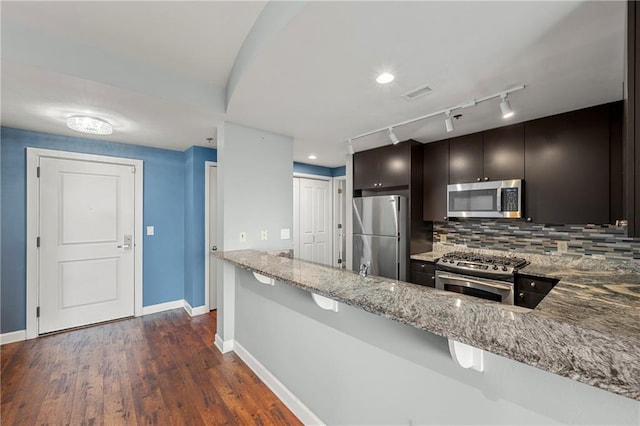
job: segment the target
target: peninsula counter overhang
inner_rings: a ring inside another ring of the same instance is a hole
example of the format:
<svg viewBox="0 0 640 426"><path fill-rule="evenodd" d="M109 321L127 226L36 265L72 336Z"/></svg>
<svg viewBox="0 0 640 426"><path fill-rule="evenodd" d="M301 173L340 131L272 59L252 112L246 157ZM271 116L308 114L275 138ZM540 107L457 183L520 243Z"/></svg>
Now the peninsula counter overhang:
<svg viewBox="0 0 640 426"><path fill-rule="evenodd" d="M637 320L640 314L640 274L632 273L620 274L615 271L599 274L597 283L585 273L585 283L577 282L575 270L553 270L553 275L561 280L537 309L532 310L497 303L409 283L374 276L362 277L350 271L251 250L216 252L217 257L234 265L276 280L414 327L432 333L633 399L640 401L640 326ZM546 268L532 264L530 270Z"/></svg>

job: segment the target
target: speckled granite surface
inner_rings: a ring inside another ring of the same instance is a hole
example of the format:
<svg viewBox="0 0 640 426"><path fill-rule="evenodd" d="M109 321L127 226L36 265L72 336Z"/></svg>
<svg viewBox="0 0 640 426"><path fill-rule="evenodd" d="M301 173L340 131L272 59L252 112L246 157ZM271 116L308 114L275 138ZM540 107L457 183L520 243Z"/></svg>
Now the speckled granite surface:
<svg viewBox="0 0 640 426"><path fill-rule="evenodd" d="M595 265L591 268L586 268L588 262L576 260L571 267L560 266L552 259L542 259L528 267L527 273L562 279L540 305L534 310L510 306L403 282L377 277L361 277L353 272L249 250L216 253L220 258L245 269L257 272L293 286L305 289L367 311L440 335L591 385L640 401L640 277L633 271L635 266ZM438 256L447 249L434 245ZM580 271L575 267L580 262L585 263Z"/></svg>

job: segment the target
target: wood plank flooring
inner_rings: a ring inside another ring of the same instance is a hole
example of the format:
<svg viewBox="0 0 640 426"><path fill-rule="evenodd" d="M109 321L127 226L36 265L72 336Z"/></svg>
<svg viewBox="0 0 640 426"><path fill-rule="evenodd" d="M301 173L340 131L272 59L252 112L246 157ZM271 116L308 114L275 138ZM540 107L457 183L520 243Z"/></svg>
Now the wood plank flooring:
<svg viewBox="0 0 640 426"><path fill-rule="evenodd" d="M234 353L222 355L212 344L216 328L216 312L191 318L180 309L1 346L1 401L0 424L5 425L39 425L43 424L92 425L147 424L172 425L272 424L295 425L302 424Z"/></svg>

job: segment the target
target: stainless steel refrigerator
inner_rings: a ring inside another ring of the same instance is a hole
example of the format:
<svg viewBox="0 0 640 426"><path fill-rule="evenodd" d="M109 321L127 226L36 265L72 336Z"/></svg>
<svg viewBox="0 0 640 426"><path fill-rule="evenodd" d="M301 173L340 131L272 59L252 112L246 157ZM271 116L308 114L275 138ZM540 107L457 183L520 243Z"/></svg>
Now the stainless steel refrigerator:
<svg viewBox="0 0 640 426"><path fill-rule="evenodd" d="M361 270L362 265L368 266L368 274L406 281L408 236L407 235L408 205L406 197L395 195L388 195L384 196L360 197L353 198L353 257L352 269L357 272Z"/></svg>

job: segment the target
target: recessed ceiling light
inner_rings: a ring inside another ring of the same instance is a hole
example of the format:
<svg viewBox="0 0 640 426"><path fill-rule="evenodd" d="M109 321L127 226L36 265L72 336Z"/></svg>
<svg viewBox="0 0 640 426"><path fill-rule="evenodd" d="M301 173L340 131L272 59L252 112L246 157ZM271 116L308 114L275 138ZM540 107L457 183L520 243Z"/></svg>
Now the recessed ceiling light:
<svg viewBox="0 0 640 426"><path fill-rule="evenodd" d="M308 157L308 159L312 160L316 160L317 158L315 154L310 154Z"/></svg>
<svg viewBox="0 0 640 426"><path fill-rule="evenodd" d="M395 76L389 73L385 72L381 74L376 78L376 82L380 84L387 84L394 80Z"/></svg>
<svg viewBox="0 0 640 426"><path fill-rule="evenodd" d="M106 121L98 118L87 116L72 116L67 119L67 127L75 131L88 134L101 135L111 135L113 131L112 125Z"/></svg>

